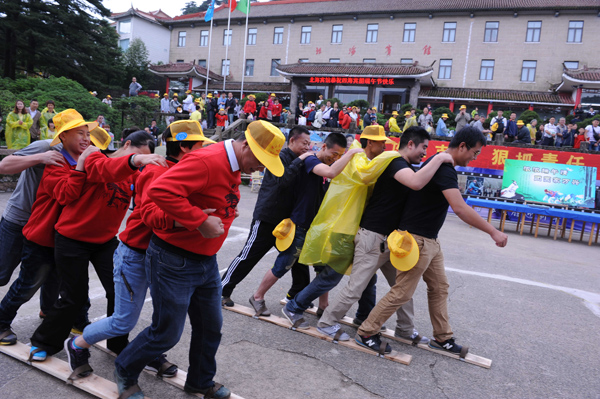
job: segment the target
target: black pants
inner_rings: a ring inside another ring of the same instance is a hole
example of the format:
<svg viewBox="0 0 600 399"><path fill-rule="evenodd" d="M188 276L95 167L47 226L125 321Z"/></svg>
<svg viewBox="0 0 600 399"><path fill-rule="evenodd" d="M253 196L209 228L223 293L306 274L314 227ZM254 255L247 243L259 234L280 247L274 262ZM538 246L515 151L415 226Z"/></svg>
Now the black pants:
<svg viewBox="0 0 600 399"><path fill-rule="evenodd" d="M266 222L258 220L253 220L251 224L249 235L245 245L239 254L232 262L225 273L222 277L222 295L229 298L235 288L250 272L256 265L266 254L270 250L275 246L276 239L272 233L276 225ZM292 298L310 283L310 276L308 266L296 263L292 268L292 286L288 292L288 296Z"/></svg>
<svg viewBox="0 0 600 399"><path fill-rule="evenodd" d="M32 345L43 349L50 355L57 353L63 348L63 342L68 336L79 311L87 303L89 287L89 263L91 262L106 292L107 304L107 316L113 315L114 307L113 255L118 243L116 236L104 244L95 244L71 239L63 236L57 232L55 238L55 260L60 279L60 297L46 316L44 320L34 333L31 339ZM128 344L127 335L107 340L108 348L118 353Z"/></svg>

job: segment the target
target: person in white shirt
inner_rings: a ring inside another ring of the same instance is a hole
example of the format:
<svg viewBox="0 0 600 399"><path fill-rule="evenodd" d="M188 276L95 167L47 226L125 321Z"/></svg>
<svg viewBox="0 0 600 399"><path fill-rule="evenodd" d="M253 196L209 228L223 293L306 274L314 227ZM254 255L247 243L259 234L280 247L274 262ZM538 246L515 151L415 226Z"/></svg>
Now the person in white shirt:
<svg viewBox="0 0 600 399"><path fill-rule="evenodd" d="M548 124L545 125L544 130L544 134L543 136L541 145L546 146L552 146L554 145L554 141L557 133L557 129L555 123L555 118L551 117Z"/></svg>
<svg viewBox="0 0 600 399"><path fill-rule="evenodd" d="M323 118L323 113L325 112L326 106L327 105L322 104L320 108L316 113L314 122L312 124L313 127L319 128L325 125L325 122Z"/></svg>
<svg viewBox="0 0 600 399"><path fill-rule="evenodd" d="M596 137L600 137L600 120L597 119L593 120L591 125L586 126L585 130L586 140L590 142L590 146L592 150L598 151L600 146L598 141Z"/></svg>
<svg viewBox="0 0 600 399"><path fill-rule="evenodd" d="M183 101L183 109L189 113L191 114L191 113L195 111L195 108L194 99L191 93L192 93L190 89L186 91L187 97Z"/></svg>
<svg viewBox="0 0 600 399"><path fill-rule="evenodd" d="M112 108L112 97L109 95L107 95L106 98L105 98L101 101L106 104L110 107Z"/></svg>

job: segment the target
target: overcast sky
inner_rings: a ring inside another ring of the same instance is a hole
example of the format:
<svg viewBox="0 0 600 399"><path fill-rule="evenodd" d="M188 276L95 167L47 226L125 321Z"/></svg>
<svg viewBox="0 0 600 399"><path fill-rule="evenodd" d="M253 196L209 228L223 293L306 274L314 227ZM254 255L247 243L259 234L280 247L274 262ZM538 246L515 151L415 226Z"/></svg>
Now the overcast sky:
<svg viewBox="0 0 600 399"><path fill-rule="evenodd" d="M103 4L114 13L127 11L133 3L133 7L147 12L161 9L170 16L173 17L181 14L181 10L189 0L171 0L167 1L161 0L135 0L131 1L123 0L103 0ZM201 0L196 0L197 4L201 3Z"/></svg>

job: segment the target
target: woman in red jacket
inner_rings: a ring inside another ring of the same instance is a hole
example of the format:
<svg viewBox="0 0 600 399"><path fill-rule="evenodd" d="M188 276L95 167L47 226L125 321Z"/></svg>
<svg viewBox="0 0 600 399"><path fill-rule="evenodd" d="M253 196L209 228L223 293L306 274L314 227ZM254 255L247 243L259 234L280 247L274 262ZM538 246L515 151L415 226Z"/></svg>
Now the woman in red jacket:
<svg viewBox="0 0 600 399"><path fill-rule="evenodd" d="M248 97L248 99L244 105L243 111L245 114L246 119L251 115L255 116L256 108L255 96L251 94Z"/></svg>
<svg viewBox="0 0 600 399"><path fill-rule="evenodd" d="M151 154L155 146L153 137L144 131L138 131L128 136L124 145L109 157L98 151L89 155L85 161L85 182L80 194L69 204L64 207L55 226L55 260L61 281L61 296L31 338L32 345L31 354L32 360L44 361L47 353L51 355L60 351L69 335L75 314L86 303L88 296L88 269L91 261L106 292L107 302L107 315L112 315L114 307L113 263L112 258L119 241L115 236L128 209L131 200L136 175L139 167L150 164L168 166L163 156ZM121 344L110 349L118 352L126 346L128 337L122 337ZM89 375L91 368L77 373L81 376Z"/></svg>

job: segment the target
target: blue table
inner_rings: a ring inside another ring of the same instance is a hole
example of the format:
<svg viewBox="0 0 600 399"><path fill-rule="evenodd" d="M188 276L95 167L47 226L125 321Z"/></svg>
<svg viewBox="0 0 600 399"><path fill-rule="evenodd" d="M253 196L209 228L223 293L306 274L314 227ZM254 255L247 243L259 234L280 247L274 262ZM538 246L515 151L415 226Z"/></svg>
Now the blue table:
<svg viewBox="0 0 600 399"><path fill-rule="evenodd" d="M559 228L559 222L562 222L562 233L561 237L564 237L567 219L571 219L570 233L568 241L571 242L575 220L582 221L583 225L580 242L583 238L586 223L592 223L588 245L592 244L594 229L598 225L595 241L597 243L600 230L600 214L590 213L557 208L554 208L509 202L475 198L470 197L465 201L470 207L489 208L487 221L491 222L492 213L494 209L500 210L502 214L499 229L504 232L504 227L507 211L519 213L519 219L517 225L517 231L520 227L520 234L522 235L525 222L525 215L529 213L533 215L531 222L530 233L532 233L534 221L537 217L535 233L535 237L537 238L540 220L540 216L545 216L550 217L548 235L549 237L552 227L553 219L556 218L556 222L554 238L556 240Z"/></svg>

